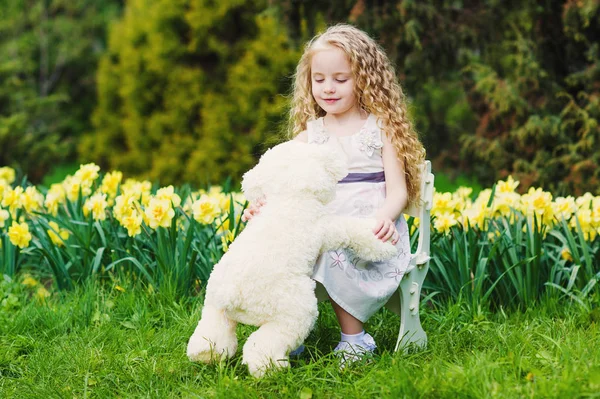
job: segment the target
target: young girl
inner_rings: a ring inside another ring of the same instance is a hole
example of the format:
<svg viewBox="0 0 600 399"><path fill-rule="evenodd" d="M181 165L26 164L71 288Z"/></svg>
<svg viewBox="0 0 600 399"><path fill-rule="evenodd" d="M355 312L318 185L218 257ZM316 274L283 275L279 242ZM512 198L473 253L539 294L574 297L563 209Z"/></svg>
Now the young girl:
<svg viewBox="0 0 600 399"><path fill-rule="evenodd" d="M366 262L344 248L321 255L314 268L313 278L319 283L317 290L325 288L332 304L341 328L341 340L335 349L345 361L353 361L374 350L376 346L372 337L364 332L363 323L384 305L397 288L408 265L410 254L409 237L405 220L401 215L404 208L418 197L420 185L420 168L424 159L424 150L407 115L406 101L391 64L381 47L363 31L348 25L335 25L314 38L308 43L296 69L291 110L289 120L290 136L297 140L318 145L341 147L348 157L350 174L338 183L335 200L327 206L334 214L377 218L377 224L373 232L380 240L389 240L398 247L398 256L386 262ZM260 202L247 208L242 218L249 221L265 202Z"/></svg>

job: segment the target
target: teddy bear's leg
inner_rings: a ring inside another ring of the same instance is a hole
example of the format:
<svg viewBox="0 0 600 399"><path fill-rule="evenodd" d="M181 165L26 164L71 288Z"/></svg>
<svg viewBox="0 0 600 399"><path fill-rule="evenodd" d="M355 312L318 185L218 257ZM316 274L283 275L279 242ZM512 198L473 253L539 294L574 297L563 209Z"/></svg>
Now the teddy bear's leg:
<svg viewBox="0 0 600 399"><path fill-rule="evenodd" d="M357 256L364 259L374 261L380 261L389 259L397 254L397 248L389 242L384 242L377 238L370 230L366 230L367 234L362 230L357 230L352 238L353 240L348 247L352 249Z"/></svg>
<svg viewBox="0 0 600 399"><path fill-rule="evenodd" d="M225 357L230 358L235 354L238 344L236 334L236 322L228 318L223 310L209 305L205 305L202 311L202 316L192 336L190 337L187 348L187 356L192 361L202 362L207 363L211 361L219 360Z"/></svg>
<svg viewBox="0 0 600 399"><path fill-rule="evenodd" d="M327 228L324 235L323 251L343 247L352 249L355 254L361 258L373 261L379 261L391 258L397 254L397 249L389 242L383 242L374 235L372 230L376 223L376 219L339 216L330 216L321 220L326 223Z"/></svg>
<svg viewBox="0 0 600 399"><path fill-rule="evenodd" d="M256 377L262 377L269 368L274 368L287 367L289 364L288 354L290 345L289 343L298 341L290 336L289 327L282 323L278 322L270 322L263 325L253 333L249 337L243 348L243 363L247 364L250 374Z"/></svg>
<svg viewBox="0 0 600 399"><path fill-rule="evenodd" d="M248 365L250 374L256 377L261 377L270 368L288 367L289 363L288 353L302 343L306 338L311 330L318 315L317 302L313 291L306 301L301 308L296 302L294 310L286 315L284 311L278 312L278 319L266 323L249 336L243 348L243 363Z"/></svg>

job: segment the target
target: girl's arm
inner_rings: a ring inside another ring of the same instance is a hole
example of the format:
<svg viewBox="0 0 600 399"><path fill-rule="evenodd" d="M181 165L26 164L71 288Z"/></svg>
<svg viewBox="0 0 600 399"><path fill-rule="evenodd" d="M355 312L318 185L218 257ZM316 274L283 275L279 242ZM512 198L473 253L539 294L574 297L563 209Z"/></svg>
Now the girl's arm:
<svg viewBox="0 0 600 399"><path fill-rule="evenodd" d="M384 133L382 139L383 143L382 154L386 185L386 198L383 205L377 212L375 216L378 220L378 223L373 230L377 237L385 241L392 237L392 243L396 243L398 239L398 234L395 227L395 221L401 214L407 205L408 201L408 196L406 184L405 171L403 162L399 160L394 146Z"/></svg>

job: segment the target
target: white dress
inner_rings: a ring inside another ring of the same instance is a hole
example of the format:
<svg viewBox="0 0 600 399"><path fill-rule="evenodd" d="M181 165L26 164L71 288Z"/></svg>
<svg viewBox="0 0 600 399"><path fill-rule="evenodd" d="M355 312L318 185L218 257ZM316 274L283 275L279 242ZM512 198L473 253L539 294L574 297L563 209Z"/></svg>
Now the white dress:
<svg viewBox="0 0 600 399"><path fill-rule="evenodd" d="M322 254L316 261L312 278L318 282L317 295L322 298L324 288L333 301L359 320L364 322L384 305L397 288L408 266L410 255L410 242L406 221L401 215L395 223L400 238L397 243L398 255L390 260L383 262L369 262L357 257L352 251L342 248ZM382 207L386 193L383 170L381 130L378 125L377 119L370 114L360 131L352 135L339 137L329 134L323 124L323 118L307 122L308 142L320 145L339 146L345 153L348 158L349 168L349 175L337 184L335 199L327 206L332 214L362 217L374 217L377 210Z"/></svg>

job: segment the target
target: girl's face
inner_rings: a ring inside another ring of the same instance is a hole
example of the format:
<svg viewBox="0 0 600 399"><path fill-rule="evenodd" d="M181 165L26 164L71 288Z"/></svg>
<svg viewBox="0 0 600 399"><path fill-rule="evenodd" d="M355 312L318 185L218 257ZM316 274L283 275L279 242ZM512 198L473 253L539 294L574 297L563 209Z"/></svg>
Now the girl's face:
<svg viewBox="0 0 600 399"><path fill-rule="evenodd" d="M312 93L314 98L317 103L327 114L342 115L347 113L356 111L357 107L357 103L354 91L354 80L351 69L351 66L344 52L340 49L332 46L315 52L312 57L311 62L311 71Z"/></svg>

